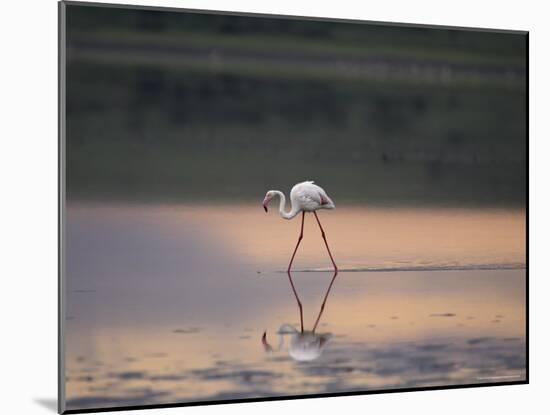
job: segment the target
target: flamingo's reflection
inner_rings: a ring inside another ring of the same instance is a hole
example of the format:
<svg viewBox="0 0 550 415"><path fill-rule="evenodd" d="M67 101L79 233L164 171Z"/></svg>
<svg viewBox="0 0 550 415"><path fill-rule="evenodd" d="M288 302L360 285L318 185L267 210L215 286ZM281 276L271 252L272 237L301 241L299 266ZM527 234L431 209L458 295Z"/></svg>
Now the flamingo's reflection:
<svg viewBox="0 0 550 415"><path fill-rule="evenodd" d="M279 341L276 348L272 347L268 342L267 337L267 332L264 332L262 338L262 344L266 352L272 352L281 351L284 346L284 336L289 336L290 340L288 352L291 358L297 361L311 361L320 357L327 344L332 335L331 333L317 333L316 330L325 308L326 302L338 273L339 272L335 271L326 292L314 325L311 331L304 329L302 304L296 291L291 273L287 272L290 284L298 305L300 317L300 331L291 325L286 323L281 325L277 333L279 336Z"/></svg>

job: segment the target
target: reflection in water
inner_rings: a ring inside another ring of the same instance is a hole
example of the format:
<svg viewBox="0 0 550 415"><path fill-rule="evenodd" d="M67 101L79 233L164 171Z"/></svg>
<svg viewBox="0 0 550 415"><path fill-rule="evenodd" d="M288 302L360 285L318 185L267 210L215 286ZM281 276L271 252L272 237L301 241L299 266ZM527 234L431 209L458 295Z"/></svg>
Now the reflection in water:
<svg viewBox="0 0 550 415"><path fill-rule="evenodd" d="M267 352L279 351L282 349L284 340L282 336L290 335L289 356L296 361L304 362L315 360L320 357L323 350L332 336L332 333L324 333L320 334L313 331L299 331L294 327L289 324L283 324L279 329L277 333L279 336L279 344L275 350L267 341L266 333L265 331L262 337L262 344Z"/></svg>
<svg viewBox="0 0 550 415"><path fill-rule="evenodd" d="M290 335L289 355L296 361L310 361L315 360L320 357L323 350L332 336L332 333L315 333L324 310L326 302L334 282L339 272L335 271L326 292L320 309L314 325L311 331L304 330L303 319L303 310L301 302L295 288L291 273L287 272L291 287L298 305L300 317L300 332L290 324L284 324L278 329L279 343L275 350L280 351L283 346L283 336ZM262 337L262 343L266 352L273 352L274 350L267 340L267 334L264 330Z"/></svg>

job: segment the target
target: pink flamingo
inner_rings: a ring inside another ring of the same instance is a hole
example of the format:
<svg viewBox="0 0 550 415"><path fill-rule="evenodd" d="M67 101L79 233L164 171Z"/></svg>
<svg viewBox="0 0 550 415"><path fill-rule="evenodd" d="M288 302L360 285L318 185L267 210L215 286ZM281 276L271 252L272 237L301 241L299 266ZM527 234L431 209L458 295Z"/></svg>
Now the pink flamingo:
<svg viewBox="0 0 550 415"><path fill-rule="evenodd" d="M320 229L321 233L323 239L336 274L339 271L334 260L327 242L325 233L317 215L316 211L320 209L335 209L334 203L320 186L315 185L313 181L306 181L296 184L290 191L291 208L289 212L285 211L286 200L285 196L281 191L275 190L271 190L267 192L262 204L266 212L268 211L267 207L270 202L275 196L279 196L280 200L279 205L279 213L281 217L288 220L294 218L298 213L302 212L302 218L300 234L288 267L287 272L290 272L293 261L299 246L303 237L304 221L306 212L313 212Z"/></svg>

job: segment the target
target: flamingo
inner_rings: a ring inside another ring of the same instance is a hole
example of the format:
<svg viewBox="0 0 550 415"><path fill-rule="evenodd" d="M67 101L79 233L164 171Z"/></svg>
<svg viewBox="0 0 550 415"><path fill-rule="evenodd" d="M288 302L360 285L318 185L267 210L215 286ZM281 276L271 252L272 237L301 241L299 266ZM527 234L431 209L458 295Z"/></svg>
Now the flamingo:
<svg viewBox="0 0 550 415"><path fill-rule="evenodd" d="M269 190L266 194L262 204L266 212L268 212L267 206L274 197L279 196L279 213L282 218L289 220L295 217L298 213L302 212L302 218L300 234L295 248L286 272L290 273L293 261L299 246L303 237L304 221L306 212L312 212L316 219L323 239L336 274L338 269L330 250L324 230L317 215L316 211L322 209L334 209L335 205L326 192L312 181L305 181L295 185L290 191L291 209L287 212L285 211L286 199L285 195L281 191L275 190Z"/></svg>

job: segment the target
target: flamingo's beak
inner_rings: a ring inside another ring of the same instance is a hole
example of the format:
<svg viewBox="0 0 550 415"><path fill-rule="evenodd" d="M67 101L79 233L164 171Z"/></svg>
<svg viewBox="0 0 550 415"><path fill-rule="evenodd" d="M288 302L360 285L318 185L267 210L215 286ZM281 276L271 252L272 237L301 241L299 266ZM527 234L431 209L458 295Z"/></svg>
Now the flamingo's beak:
<svg viewBox="0 0 550 415"><path fill-rule="evenodd" d="M266 331L264 331L261 341L265 351L268 352L272 352L273 350L272 346L267 342L266 333Z"/></svg>
<svg viewBox="0 0 550 415"><path fill-rule="evenodd" d="M266 199L265 197L262 203L264 209L267 214L268 210L267 206L270 200L270 199L266 197Z"/></svg>

